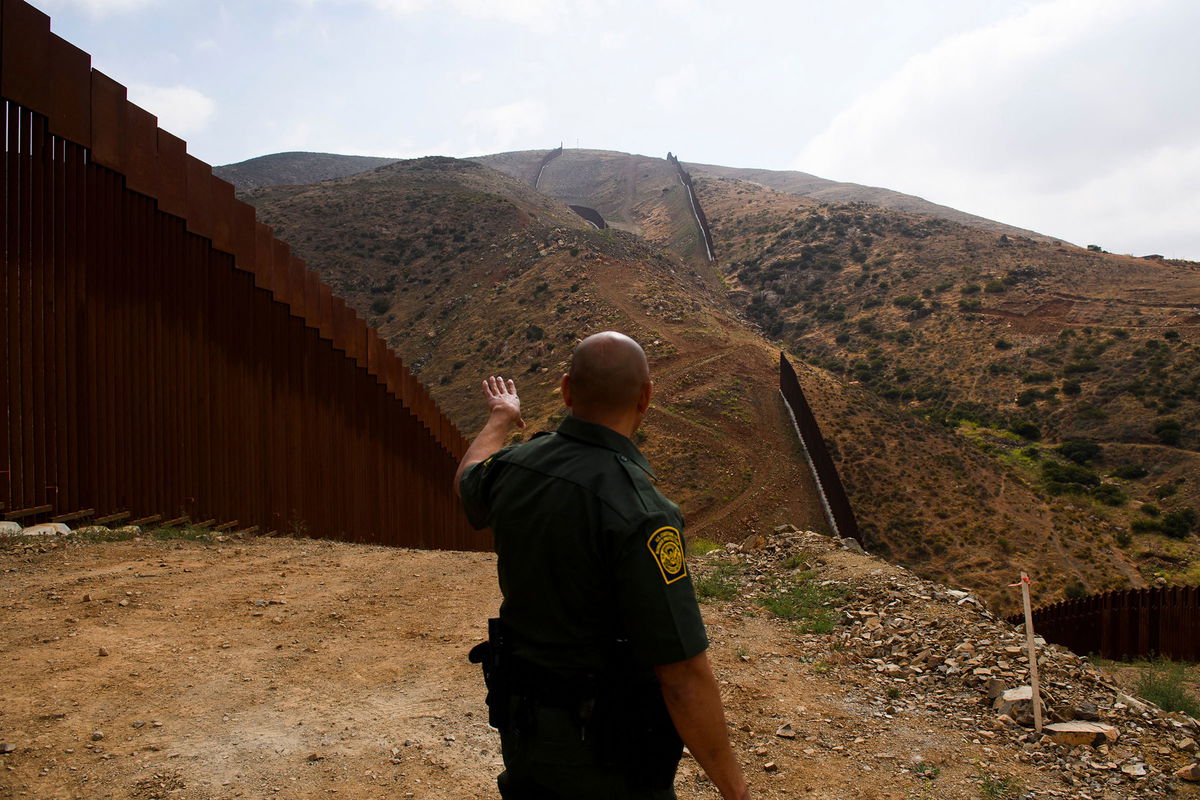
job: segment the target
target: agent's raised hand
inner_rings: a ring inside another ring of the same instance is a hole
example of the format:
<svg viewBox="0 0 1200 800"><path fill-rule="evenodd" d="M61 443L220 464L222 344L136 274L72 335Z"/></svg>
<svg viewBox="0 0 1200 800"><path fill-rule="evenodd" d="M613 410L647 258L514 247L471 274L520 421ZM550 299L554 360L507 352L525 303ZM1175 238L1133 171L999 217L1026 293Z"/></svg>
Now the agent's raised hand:
<svg viewBox="0 0 1200 800"><path fill-rule="evenodd" d="M521 415L520 404L514 381L510 379L506 382L502 377L491 376L482 383L487 400L490 416L499 417L514 425L519 429L524 429L526 424Z"/></svg>

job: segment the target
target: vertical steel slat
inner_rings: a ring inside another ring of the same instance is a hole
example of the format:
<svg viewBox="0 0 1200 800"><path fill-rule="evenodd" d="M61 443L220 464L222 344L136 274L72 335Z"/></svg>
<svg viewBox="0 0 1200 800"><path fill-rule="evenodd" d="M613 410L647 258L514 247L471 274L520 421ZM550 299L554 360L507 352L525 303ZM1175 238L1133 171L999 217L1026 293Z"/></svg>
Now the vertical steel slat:
<svg viewBox="0 0 1200 800"><path fill-rule="evenodd" d="M0 275L0 336L4 336L4 342L0 343L0 354L3 362L0 368L0 447L0 503L12 508L12 497L10 490L12 471L16 467L11 460L12 453L8 436L8 422L12 413L11 376L12 363L9 349L13 339L8 310L8 282L16 268L10 259L8 248L10 237L8 217L8 206L11 202L12 191L7 151L0 159L0 169L4 174L4 206L0 207L0 215L4 216L4 222L0 223L0 254L4 259L4 275ZM0 104L0 114L4 115L5 132L4 137L6 151L8 144L8 127L13 108L12 103L3 100ZM0 43L5 38L0 24Z"/></svg>
<svg viewBox="0 0 1200 800"><path fill-rule="evenodd" d="M211 322L213 315L212 277L216 267L217 253L211 249L198 248L199 254L196 275L197 297L199 312L195 318L196 328L196 350L197 372L196 394L197 398L197 415L196 424L198 432L197 456L199 463L196 502L197 516L202 519L210 518L213 512L213 473L212 460L216 434L213 430L211 366Z"/></svg>
<svg viewBox="0 0 1200 800"><path fill-rule="evenodd" d="M206 311L202 280L208 255L206 243L190 231L185 237L185 257L180 278L181 297L180 302L183 383L181 393L185 430L186 452L185 473L187 477L186 490L182 498L186 515L198 520L203 516L200 507L204 494L205 463L204 458L206 432L203 427L202 409L204 404L205 388L202 383L201 343L203 319Z"/></svg>
<svg viewBox="0 0 1200 800"><path fill-rule="evenodd" d="M11 491L13 472L18 468L12 457L12 443L9 426L15 406L13 394L14 379L13 370L15 363L11 349L19 339L14 329L17 316L10 306L10 285L16 272L16 262L12 255L14 244L12 235L13 227L12 222L14 213L10 179L12 174L12 127L17 107L12 102L4 101L2 106L5 125L5 153L0 163L3 174L0 183L4 188L4 206L0 210L5 222L1 245L5 271L0 277L0 354L3 358L3 366L0 372L0 412L4 413L0 421L0 480L0 501L8 508L13 507L14 501Z"/></svg>
<svg viewBox="0 0 1200 800"><path fill-rule="evenodd" d="M81 505L103 510L101 488L99 484L100 459L97 441L100 409L99 364L99 338L96 315L96 272L100 263L100 255L97 232L100 210L97 202L100 189L98 177L89 162L76 167L82 197L76 206L81 226L79 244L79 279L76 286L79 296L80 351L79 364L82 395L79 406L80 415L76 430L79 438L81 494Z"/></svg>
<svg viewBox="0 0 1200 800"><path fill-rule="evenodd" d="M135 199L131 193L124 190L125 176L116 181L118 216L117 237L112 241L117 264L113 277L114 328L116 335L116 365L112 382L115 419L113 445L118 457L118 482L117 503L120 508L140 515L136 497L140 472L136 467L136 448L139 444L133 442L133 424L137 411L130 399L134 362L133 308L138 304L136 298L130 296L133 275L142 243L141 238L136 236Z"/></svg>
<svg viewBox="0 0 1200 800"><path fill-rule="evenodd" d="M148 367L148 350L149 340L147 318L149 295L147 283L150 239L146 216L150 202L139 194L126 191L125 196L128 205L129 239L125 240L128 257L124 283L124 293L127 318L126 339L127 364L121 375L122 405L127 410L126 445L127 480L130 493L126 507L137 517L152 513L147 483L151 477L152 462L150 452L154 432L148 428L149 419L147 397L153 390L153 377ZM131 146L131 151L142 149Z"/></svg>
<svg viewBox="0 0 1200 800"><path fill-rule="evenodd" d="M55 329L54 334L55 345L51 362L54 371L51 389L55 411L53 417L56 447L54 483L58 488L54 496L61 512L79 509L73 497L74 487L71 472L73 466L69 443L69 396L75 391L70 370L71 309L68 293L70 282L67 252L70 237L67 219L66 182L69 155L67 143L56 136L51 166L53 173L53 285Z"/></svg>
<svg viewBox="0 0 1200 800"><path fill-rule="evenodd" d="M49 215L51 196L47 166L49 151L45 119L38 113L33 119L31 134L31 208L32 212L30 272L34 327L29 333L32 340L32 377L30 400L27 412L33 421L35 465L34 506L50 502L53 491L47 488L53 483L55 446L52 437L52 429L48 422L51 415L47 406L55 401L49 391L47 352L53 353L52 287L50 280Z"/></svg>
<svg viewBox="0 0 1200 800"><path fill-rule="evenodd" d="M142 423L148 444L147 459L143 468L148 474L144 514L166 514L164 487L169 478L163 458L164 452L163 440L165 427L161 411L161 403L165 393L163 383L163 365L161 357L163 287L160 266L163 239L167 232L169 220L159 213L153 202L146 203L146 218L148 247L143 271L146 289L145 319L146 323L144 381L146 390L144 399L146 415Z"/></svg>
<svg viewBox="0 0 1200 800"><path fill-rule="evenodd" d="M101 168L104 173L105 199L105 222L102 226L103 254L99 282L104 304L101 308L107 312L100 315L98 328L103 332L103 365L101 381L104 388L102 414L99 424L103 432L101 443L102 450L107 456L108 467L103 478L106 484L108 500L106 511L126 510L127 484L125 480L123 451L117 449L124 415L118 394L119 377L123 366L123 338L124 321L119 294L119 288L124 267L124 250L120 246L125 210L122 182L117 173Z"/></svg>
<svg viewBox="0 0 1200 800"><path fill-rule="evenodd" d="M87 388L85 384L84 369L82 298L85 294L84 285L84 244L86 188L84 184L82 168L83 148L69 141L66 145L66 164L64 188L65 201L64 212L67 235L65 248L67 335L67 410L64 422L66 432L69 463L68 478L70 485L68 507L73 509L88 508L85 495L84 454L80 439L80 428L83 423Z"/></svg>
<svg viewBox="0 0 1200 800"><path fill-rule="evenodd" d="M37 479L33 419L33 356L34 322L32 264L32 233L33 217L31 176L32 114L25 112L22 116L19 146L20 152L19 201L20 205L18 258L19 272L20 323L22 331L19 366L21 391L19 408L22 466L22 477L19 502L21 508L36 505L35 488Z"/></svg>

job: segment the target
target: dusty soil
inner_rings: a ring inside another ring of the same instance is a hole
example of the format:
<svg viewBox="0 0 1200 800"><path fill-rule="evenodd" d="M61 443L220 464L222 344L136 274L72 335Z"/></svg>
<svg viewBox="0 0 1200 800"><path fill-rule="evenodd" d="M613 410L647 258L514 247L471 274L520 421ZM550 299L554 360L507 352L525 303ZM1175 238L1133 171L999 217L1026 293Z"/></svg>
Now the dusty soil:
<svg viewBox="0 0 1200 800"><path fill-rule="evenodd" d="M104 544L7 544L0 552L0 601L6 621L0 636L0 738L17 749L0 757L0 797L77 798L428 798L440 800L496 796L493 780L500 767L497 735L486 725L481 680L465 657L499 603L491 554L415 551L307 540L252 540L209 543L142 539ZM1073 796L1051 771L1018 760L1019 748L978 730L977 717L888 702L871 670L840 664L827 635L797 635L791 627L737 600L704 605L736 749L758 798L980 798L986 786L1019 786L1040 796ZM889 579L902 571L871 558L834 550L818 559L821 571L839 581ZM685 800L718 796L686 757L676 786ZM789 722L795 738L775 736Z"/></svg>

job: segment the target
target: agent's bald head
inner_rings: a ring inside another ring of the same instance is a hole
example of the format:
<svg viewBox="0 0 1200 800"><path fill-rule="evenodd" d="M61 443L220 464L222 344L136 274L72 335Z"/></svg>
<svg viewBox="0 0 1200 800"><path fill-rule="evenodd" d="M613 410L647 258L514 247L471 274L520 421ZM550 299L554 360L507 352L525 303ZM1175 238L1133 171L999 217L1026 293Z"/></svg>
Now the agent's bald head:
<svg viewBox="0 0 1200 800"><path fill-rule="evenodd" d="M589 336L575 347L569 371L570 403L577 411L621 412L637 408L643 392L650 383L648 362L641 346L629 336L613 331L606 331Z"/></svg>

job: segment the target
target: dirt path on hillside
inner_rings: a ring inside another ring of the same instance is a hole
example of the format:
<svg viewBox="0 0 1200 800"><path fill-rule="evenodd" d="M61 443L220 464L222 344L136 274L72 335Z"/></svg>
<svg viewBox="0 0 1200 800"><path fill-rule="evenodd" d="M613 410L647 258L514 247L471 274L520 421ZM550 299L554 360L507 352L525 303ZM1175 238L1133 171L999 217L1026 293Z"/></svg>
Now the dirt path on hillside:
<svg viewBox="0 0 1200 800"><path fill-rule="evenodd" d="M0 757L0 798L428 798L432 800L495 797L493 780L500 767L497 735L486 725L481 680L464 655L480 637L499 600L491 555L413 551L315 541L263 540L229 543L140 541L0 552L3 686L0 690L0 741L14 743L16 751ZM978 798L981 767L1032 788L1056 783L948 714L891 708L868 671L838 673L839 654L818 638L795 637L783 623L729 604L703 606L736 746L758 798L905 800L919 797ZM694 763L685 758L677 785L683 800L717 797ZM842 571L879 572L881 562L846 553ZM938 769L937 784L913 771L920 759ZM775 735L785 723L796 733L792 739Z"/></svg>
<svg viewBox="0 0 1200 800"><path fill-rule="evenodd" d="M818 504L805 501L817 497L814 481L796 441L796 434L778 391L778 351L741 325L730 324L729 309L707 308L686 312L707 316L702 324L667 323L637 298L666 294L660 284L666 277L647 275L635 290L621 283L621 272L614 264L601 263L594 266L594 283L600 296L626 318L668 344L673 355L656 360L651 371L656 390L652 413L667 432L692 446L723 454L716 468L720 474L702 476L698 483L720 487L712 492L720 497L705 504L700 512L688 517L688 534L720 541L740 541L752 533L761 533L784 521L807 527L824 527L823 513ZM695 409L671 408L689 402L711 402L707 395L721 392L730 381L742 381L737 397L728 396L729 414L700 413ZM790 452L794 457L781 460L780 452ZM771 440L771 446L763 446L764 438Z"/></svg>

